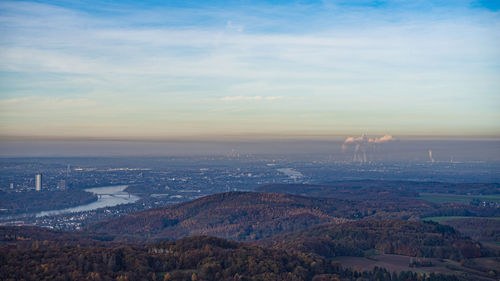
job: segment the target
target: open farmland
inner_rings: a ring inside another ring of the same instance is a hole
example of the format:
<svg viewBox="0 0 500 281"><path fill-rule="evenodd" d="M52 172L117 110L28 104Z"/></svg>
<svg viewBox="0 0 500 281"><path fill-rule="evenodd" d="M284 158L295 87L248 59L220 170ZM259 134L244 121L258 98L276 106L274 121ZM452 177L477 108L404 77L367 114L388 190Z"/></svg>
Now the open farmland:
<svg viewBox="0 0 500 281"><path fill-rule="evenodd" d="M494 258L482 258L474 259L468 264L463 265L458 262L445 259L430 258L426 259L432 261L432 266L422 267L409 267L411 257L401 255L383 254L364 257L338 257L333 259L346 267L358 270L371 270L376 267L381 267L391 271L399 272L406 271L412 271L430 273L438 273L455 275L467 278L467 280L497 280L495 275L479 271L479 270L492 271L497 270L497 267L500 263Z"/></svg>

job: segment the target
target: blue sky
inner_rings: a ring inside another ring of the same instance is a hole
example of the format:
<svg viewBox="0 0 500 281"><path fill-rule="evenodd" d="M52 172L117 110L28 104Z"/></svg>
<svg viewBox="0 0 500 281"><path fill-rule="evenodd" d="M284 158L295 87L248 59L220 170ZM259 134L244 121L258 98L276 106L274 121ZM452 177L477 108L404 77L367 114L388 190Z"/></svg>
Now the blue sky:
<svg viewBox="0 0 500 281"><path fill-rule="evenodd" d="M306 137L367 134L390 135L479 137L500 135L500 18L498 1L361 1L354 1L92 1L1 1L0 9L0 136L21 137L178 138L231 136Z"/></svg>

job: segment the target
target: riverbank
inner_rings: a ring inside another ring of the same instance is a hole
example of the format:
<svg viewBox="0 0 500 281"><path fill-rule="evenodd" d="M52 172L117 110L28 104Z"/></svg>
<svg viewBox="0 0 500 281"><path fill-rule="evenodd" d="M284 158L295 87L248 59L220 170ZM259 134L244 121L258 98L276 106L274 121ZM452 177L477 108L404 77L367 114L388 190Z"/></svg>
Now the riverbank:
<svg viewBox="0 0 500 281"><path fill-rule="evenodd" d="M140 199L140 197L131 194L125 191L128 185L120 185L118 186L107 186L90 188L78 191L73 191L80 193L91 194L93 200L79 205L57 209L51 209L37 212L33 212L11 215L7 215L0 218L0 221L16 220L28 217L37 217L52 216L70 213L75 213L88 211L125 204L134 203Z"/></svg>
<svg viewBox="0 0 500 281"><path fill-rule="evenodd" d="M66 191L43 191L39 192L35 191L19 192L0 192L0 213L0 218L10 216L22 216L25 214L32 214L43 211L50 210L70 208L75 206L86 205L98 201L98 196L91 192L88 192L84 190L70 190Z"/></svg>
<svg viewBox="0 0 500 281"><path fill-rule="evenodd" d="M89 211L101 208L112 207L118 205L125 204L134 203L140 199L139 197L131 194L125 191L128 185L120 185L118 186L108 186L92 188L85 189L86 192L90 192L97 196L98 196L98 200L89 204L87 204L60 210L53 210L40 212L35 215L37 217L50 216L63 214L68 213L73 213Z"/></svg>

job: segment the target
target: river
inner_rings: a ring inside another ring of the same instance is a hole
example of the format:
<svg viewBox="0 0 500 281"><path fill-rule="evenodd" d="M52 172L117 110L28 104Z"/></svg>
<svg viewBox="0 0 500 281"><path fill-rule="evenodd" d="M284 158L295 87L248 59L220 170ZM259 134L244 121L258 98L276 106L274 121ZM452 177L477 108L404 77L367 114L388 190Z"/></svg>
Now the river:
<svg viewBox="0 0 500 281"><path fill-rule="evenodd" d="M299 179L303 177L304 177L302 173L292 168L281 168L276 170L280 171L279 172L283 173L287 176L294 180Z"/></svg>
<svg viewBox="0 0 500 281"><path fill-rule="evenodd" d="M106 207L111 207L122 204L134 203L140 199L140 197L130 194L124 191L128 186L126 185L121 185L119 186L108 186L92 188L85 189L85 191L93 193L99 197L97 201L87 204L74 207L57 210L43 211L35 214L36 217L48 216L64 214L69 213L73 213L93 210Z"/></svg>

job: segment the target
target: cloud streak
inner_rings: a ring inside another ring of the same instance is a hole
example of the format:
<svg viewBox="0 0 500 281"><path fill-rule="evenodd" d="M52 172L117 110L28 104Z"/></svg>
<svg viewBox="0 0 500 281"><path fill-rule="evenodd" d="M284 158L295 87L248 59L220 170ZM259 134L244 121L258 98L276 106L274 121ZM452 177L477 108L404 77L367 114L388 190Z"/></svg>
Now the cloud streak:
<svg viewBox="0 0 500 281"><path fill-rule="evenodd" d="M385 135L381 137L369 138L365 136L367 135L361 135L363 136L355 137L350 137L346 138L343 144L345 145L352 144L378 144L393 141L396 139L390 135Z"/></svg>
<svg viewBox="0 0 500 281"><path fill-rule="evenodd" d="M67 7L29 2L4 2L0 2L0 99L34 97L33 112L23 110L23 104L17 103L9 107L1 105L6 120L16 120L16 126L23 128L22 120L31 120L41 115L44 99L88 99L100 104L111 104L108 100L116 100L119 106L111 106L108 112L90 108L89 114L121 124L129 120L130 112L141 116L141 129L158 119L162 107L167 120L174 112L183 118L197 111L201 117L182 121L192 124L232 119L227 109L231 103L241 112L260 111L248 127L255 130L269 124L266 120L280 118L269 131L280 129L305 131L313 129L318 134L330 131L332 127L341 128L337 133L353 132L352 128L362 128L368 132L390 131L401 134L411 124L421 134L440 132L469 132L477 129L484 133L500 133L498 108L500 101L497 94L500 59L500 35L497 31L500 21L498 14L480 9L438 7L439 13L414 11L397 1L390 1L384 9L339 4L278 6L264 4L251 7L232 5L227 9L201 6L191 7L156 7L113 4L97 11L75 4ZM45 112L48 127L59 111L65 111L65 105L54 102L53 113ZM220 124L221 129L229 132L239 130L238 124ZM383 143L386 139L373 139L372 143ZM443 17L440 9L446 9L448 17ZM78 124L93 125L83 120L78 120ZM481 126L474 126L477 120L481 120ZM16 112L25 112L21 119ZM308 120L297 116L312 116ZM203 105L194 101L208 101Z"/></svg>
<svg viewBox="0 0 500 281"><path fill-rule="evenodd" d="M228 102L233 102L252 101L271 101L280 100L284 98L281 96L228 96L220 99L221 101Z"/></svg>

